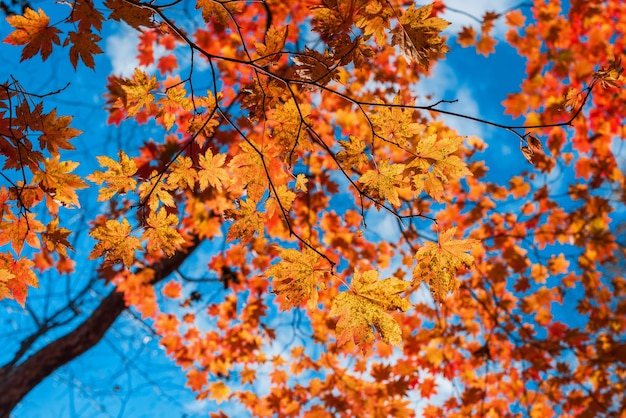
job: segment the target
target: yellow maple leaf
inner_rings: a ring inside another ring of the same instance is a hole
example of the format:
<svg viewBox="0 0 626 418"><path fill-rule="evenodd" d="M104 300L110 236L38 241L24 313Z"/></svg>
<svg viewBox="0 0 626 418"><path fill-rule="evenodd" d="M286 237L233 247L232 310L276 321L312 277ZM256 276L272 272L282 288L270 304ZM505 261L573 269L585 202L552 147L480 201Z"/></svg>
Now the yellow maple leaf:
<svg viewBox="0 0 626 418"><path fill-rule="evenodd" d="M138 188L139 195L141 199L142 204L147 204L151 211L155 212L160 202L169 207L175 207L175 202L172 195L169 191L172 187L165 182L164 182L161 175L155 170L153 170L148 181L141 183Z"/></svg>
<svg viewBox="0 0 626 418"><path fill-rule="evenodd" d="M250 199L239 203L239 209L232 211L227 211L226 215L237 220L229 229L227 235L227 241L230 241L240 239L243 245L244 244L248 243L256 232L262 237L264 233L263 213L258 212L256 208L257 203Z"/></svg>
<svg viewBox="0 0 626 418"><path fill-rule="evenodd" d="M121 223L116 220L107 220L104 225L98 226L88 234L98 241L89 256L89 259L95 259L101 256L105 255L105 262L113 264L121 261L127 268L135 261L135 251L142 249L139 238L130 235L132 227L125 217Z"/></svg>
<svg viewBox="0 0 626 418"><path fill-rule="evenodd" d="M307 150L313 150L309 140L305 122L309 122L310 105L304 104L297 104L292 98L283 104L279 104L276 108L272 119L275 123L272 134L276 141L283 146L285 150L290 151L294 149L297 144Z"/></svg>
<svg viewBox="0 0 626 418"><path fill-rule="evenodd" d="M400 326L394 318L385 311L399 310L405 312L411 307L410 302L399 295L408 288L409 283L395 277L391 277L384 280L378 280L379 273L373 269L362 273L355 269L352 285L353 290L339 293L333 300L330 315L339 317L336 325L337 343L340 347L352 339L364 352L370 348L374 340L374 334L372 327L379 333L383 341L402 348L402 334Z"/></svg>
<svg viewBox="0 0 626 418"><path fill-rule="evenodd" d="M261 58L254 61L260 66L265 66L277 61L280 57L279 53L283 50L287 33L287 26L277 30L273 25L265 33L265 43L256 43L255 45L257 52Z"/></svg>
<svg viewBox="0 0 626 418"><path fill-rule="evenodd" d="M280 256L281 260L265 271L265 276L272 279L273 293L285 297L280 300L282 310L300 306L306 300L310 309L315 309L318 299L318 293L317 288L323 276L323 272L316 269L321 257L318 253L306 247L304 250L300 251L293 249L280 249Z"/></svg>
<svg viewBox="0 0 626 418"><path fill-rule="evenodd" d="M133 176L137 171L137 167L135 161L129 158L123 151L119 151L119 163L107 156L98 156L96 157L101 167L107 167L108 171L94 171L94 173L85 178L99 185L105 183L105 187L101 188L98 195L98 201L105 201L109 200L117 193L123 194L135 190L137 183Z"/></svg>
<svg viewBox="0 0 626 418"><path fill-rule="evenodd" d="M220 381L220 382L211 383L209 387L210 398L215 400L218 404L229 399L230 395L230 389L225 383Z"/></svg>
<svg viewBox="0 0 626 418"><path fill-rule="evenodd" d="M266 213L269 219L276 214L282 215L281 207L285 212L289 212L296 197L295 193L288 189L286 185L281 185L277 187L276 186L275 191L277 196L271 196L267 201L265 207Z"/></svg>
<svg viewBox="0 0 626 418"><path fill-rule="evenodd" d="M225 162L226 154L219 154L213 155L212 149L207 149L205 155L199 155L199 164L201 168L197 173L199 181L200 188L203 192L210 185L218 190L221 193L223 185L229 185L230 177L227 171L223 166Z"/></svg>
<svg viewBox="0 0 626 418"><path fill-rule="evenodd" d="M60 161L60 155L56 155L54 158L45 160L43 170L35 172L33 182L38 183L42 189L57 201L64 206L75 206L80 208L80 206L76 190L88 187L86 183L79 176L74 174L70 174L75 168L79 166L79 163L70 161Z"/></svg>
<svg viewBox="0 0 626 418"><path fill-rule="evenodd" d="M159 87L158 83L155 76L150 77L142 70L136 68L132 77L121 80L120 86L125 94L124 98L116 103L114 107L125 109L129 118L135 116L138 112L144 108L149 108L154 105L154 96L150 93Z"/></svg>
<svg viewBox="0 0 626 418"><path fill-rule="evenodd" d="M167 87L166 96L159 99L156 104L159 108L155 116L160 119L167 130L170 130L173 126L176 120L176 116L181 110L188 111L192 109L193 105L191 101L187 96L187 92L182 84Z"/></svg>
<svg viewBox="0 0 626 418"><path fill-rule="evenodd" d="M434 299L438 302L442 302L446 296L448 292L456 290L459 284L456 275L459 269L463 266L470 267L474 260L473 255L466 253L481 241L473 239L467 239L457 240L453 239L455 233L457 228L453 227L440 233L438 243L426 242L424 246L418 250L415 256L418 262L417 266L413 269L413 285L418 286L422 281L426 282L429 286Z"/></svg>
<svg viewBox="0 0 626 418"><path fill-rule="evenodd" d="M369 192L373 191L382 198L388 200L393 206L400 206L401 202L399 196L397 188L403 186L399 177L403 172L405 168L405 164L393 164L388 161L382 161L376 170L369 169L361 176L359 180L364 186L365 192Z"/></svg>
<svg viewBox="0 0 626 418"><path fill-rule="evenodd" d="M431 17L433 4L429 4L416 9L412 4L398 20L399 24L391 31L392 35L392 46L398 46L401 53L408 62L416 62L427 68L429 67L430 59L444 53L448 52L448 48L445 43L445 40L438 35L451 23L437 17Z"/></svg>
<svg viewBox="0 0 626 418"><path fill-rule="evenodd" d="M345 169L353 168L359 171L363 165L367 163L368 159L367 155L365 153L366 146L364 141L353 135L350 135L348 141L340 140L339 143L343 150L338 152L336 156L337 160L342 166Z"/></svg>
<svg viewBox="0 0 626 418"><path fill-rule="evenodd" d="M414 122L414 115L415 111L411 109L403 109L396 106L390 107L377 107L376 112L369 117L374 129L375 134L387 141L394 143L402 147L407 146L410 139L424 129L424 125ZM396 95L393 101L393 105L401 105L400 95ZM377 103L383 104L383 100L377 99Z"/></svg>
<svg viewBox="0 0 626 418"><path fill-rule="evenodd" d="M171 171L167 178L167 184L170 186L182 189L188 188L193 190L197 176L196 168L193 168L193 162L190 157L182 156L178 156L171 167Z"/></svg>
<svg viewBox="0 0 626 418"><path fill-rule="evenodd" d="M174 255L174 253L185 240L174 227L180 222L175 214L168 214L165 208L161 207L156 213L151 212L146 221L146 228L143 234L142 240L148 240L147 247L148 252L152 252L160 249L168 256Z"/></svg>

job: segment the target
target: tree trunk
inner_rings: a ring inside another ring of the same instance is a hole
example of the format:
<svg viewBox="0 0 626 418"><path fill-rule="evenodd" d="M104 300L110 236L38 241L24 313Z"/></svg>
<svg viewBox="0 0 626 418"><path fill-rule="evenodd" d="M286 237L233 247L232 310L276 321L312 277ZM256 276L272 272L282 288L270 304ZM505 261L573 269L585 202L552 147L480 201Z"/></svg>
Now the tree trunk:
<svg viewBox="0 0 626 418"><path fill-rule="evenodd" d="M40 349L23 362L6 370L0 370L0 417L9 417L10 413L25 396L43 380L57 369L84 353L97 344L122 312L126 309L123 294L113 290L109 295L105 297L91 315L72 331L50 343ZM179 267L190 254L196 249L200 242L196 240L191 247L183 251L179 251L169 259L165 259L149 267L155 271L154 285L166 277Z"/></svg>

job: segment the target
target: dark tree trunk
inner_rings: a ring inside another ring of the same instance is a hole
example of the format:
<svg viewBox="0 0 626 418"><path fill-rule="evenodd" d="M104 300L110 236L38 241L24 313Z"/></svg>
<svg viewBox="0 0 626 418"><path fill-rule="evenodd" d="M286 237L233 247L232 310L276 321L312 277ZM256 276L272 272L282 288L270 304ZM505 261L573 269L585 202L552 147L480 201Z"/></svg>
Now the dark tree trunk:
<svg viewBox="0 0 626 418"><path fill-rule="evenodd" d="M60 367L81 355L96 345L119 316L126 308L124 301L123 294L114 290L102 300L100 304L91 315L72 331L50 343L40 349L23 362L4 370L0 369L0 417L9 417L10 413L24 397L42 381ZM158 282L176 270L199 244L198 240L186 251L180 251L170 258L150 266L155 272L154 284Z"/></svg>

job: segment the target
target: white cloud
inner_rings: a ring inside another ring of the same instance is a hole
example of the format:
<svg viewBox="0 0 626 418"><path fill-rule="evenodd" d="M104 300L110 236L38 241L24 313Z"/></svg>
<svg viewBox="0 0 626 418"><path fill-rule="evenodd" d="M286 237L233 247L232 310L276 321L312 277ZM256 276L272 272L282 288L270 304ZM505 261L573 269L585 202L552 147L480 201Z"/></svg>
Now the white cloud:
<svg viewBox="0 0 626 418"><path fill-rule="evenodd" d="M117 34L109 36L106 41L106 47L105 52L111 61L112 69L112 73L119 76L130 77L133 73L135 68L140 65L136 57L137 53L137 46L139 42L138 32L125 25L122 25L122 30Z"/></svg>
<svg viewBox="0 0 626 418"><path fill-rule="evenodd" d="M472 89L464 85L460 85L455 70L443 61L439 61L433 70L430 77L424 79L415 85L415 91L419 97L417 105L423 105L432 104L423 102L424 98L428 96L432 98L431 102L434 103L439 100L457 100L457 102L450 104L443 104L437 107L437 108L468 116L480 117L481 113L478 102L474 99ZM447 115L441 115L437 118L442 120L450 127L456 130L459 135L484 137L484 130L482 124L458 117Z"/></svg>
<svg viewBox="0 0 626 418"><path fill-rule="evenodd" d="M126 25L121 25L121 31L116 34L109 36L106 41L105 53L109 57L112 67L112 74L125 77L130 77L134 72L135 68L140 67L137 57L138 52L137 47L139 43L139 32ZM166 52L165 48L160 45L154 45L154 58L156 63ZM153 73L156 67L154 63L147 67L142 67L149 73Z"/></svg>

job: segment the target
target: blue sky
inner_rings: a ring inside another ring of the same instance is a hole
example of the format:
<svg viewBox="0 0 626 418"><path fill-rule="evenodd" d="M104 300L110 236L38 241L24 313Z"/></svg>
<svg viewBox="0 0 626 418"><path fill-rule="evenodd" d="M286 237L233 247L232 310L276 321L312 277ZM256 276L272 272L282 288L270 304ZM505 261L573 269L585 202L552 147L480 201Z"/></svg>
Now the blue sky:
<svg viewBox="0 0 626 418"><path fill-rule="evenodd" d="M34 390L15 411L15 417L116 416L143 417L204 416L216 406L210 401L195 402L194 394L184 388L184 376L180 369L169 361L146 325L131 313L125 313L98 346L80 358L57 371ZM105 26L102 46L106 53L96 57L96 73L82 67L75 73L59 48L44 65L37 58L19 64L19 48L0 44L0 83L13 74L28 91L41 94L62 88L68 80L72 83L63 93L46 99L46 112L57 106L59 114L75 115L73 126L86 132L73 141L78 150L70 158L81 162L80 173L85 174L95 168L95 155L114 155L121 147L129 152L158 132L147 126L139 128L124 124L118 129L106 125L106 113L102 109L102 96L108 73L129 75L134 67L137 39L133 32L117 24ZM472 49L463 49L451 39L449 55L434 67L433 76L417 86L421 94L432 93L434 98L460 101L443 108L453 111L501 123L512 122L504 113L502 103L508 93L516 92L524 75L524 61L502 41L503 26L498 24L494 32L501 42L496 46L496 53L488 58L477 56ZM458 118L443 117L460 135L475 135L484 139L489 145L483 156L490 168L491 179L507 179L528 169L528 163L521 157L518 138L505 131ZM41 278L41 290L31 289L28 303L34 313L52 312L54 300L63 302L67 294L75 295L92 276L93 263L81 261L71 279L44 272ZM34 329L31 316L12 301L0 301L0 341L6 349L0 355L1 364L18 348L19 338ZM517 3L509 0L495 3L480 0L460 1L445 2L451 7L479 16L495 5L500 12ZM85 192L81 197L82 210L64 214L71 219L70 227L86 227L87 215L102 211L102 206ZM389 234L396 230L395 218L372 211L367 218L373 234ZM449 12L443 17L452 22L451 33L466 25L479 25L463 13ZM109 289L99 282L85 297L86 306L93 306ZM89 251L84 239L74 243L77 260L85 260ZM206 260L193 260L186 268L190 275L204 267ZM277 322L290 324L295 314L286 312ZM0 24L0 35L3 39L11 29L3 20ZM205 254L212 253L210 244L204 247ZM70 328L83 315L79 315L69 323ZM282 349L279 343L273 350Z"/></svg>

